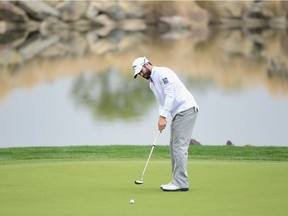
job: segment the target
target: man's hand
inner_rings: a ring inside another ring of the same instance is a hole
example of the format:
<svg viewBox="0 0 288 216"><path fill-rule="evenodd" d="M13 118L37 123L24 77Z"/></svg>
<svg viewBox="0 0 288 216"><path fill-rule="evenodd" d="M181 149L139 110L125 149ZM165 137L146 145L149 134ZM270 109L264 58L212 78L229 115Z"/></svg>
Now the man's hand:
<svg viewBox="0 0 288 216"><path fill-rule="evenodd" d="M166 122L166 117L160 116L159 117L158 124L158 128L161 133L162 133L162 131L166 128L167 120Z"/></svg>

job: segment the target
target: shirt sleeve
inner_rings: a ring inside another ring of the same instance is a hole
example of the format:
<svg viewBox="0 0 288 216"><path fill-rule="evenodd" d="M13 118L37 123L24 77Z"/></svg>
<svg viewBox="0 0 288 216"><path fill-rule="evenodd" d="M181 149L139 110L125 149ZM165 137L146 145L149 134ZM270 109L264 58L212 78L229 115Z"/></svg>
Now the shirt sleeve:
<svg viewBox="0 0 288 216"><path fill-rule="evenodd" d="M162 75L161 85L164 91L165 96L164 105L162 109L160 111L160 115L166 117L171 113L172 108L175 96L173 87L173 83L172 78L169 77L164 75L163 77Z"/></svg>

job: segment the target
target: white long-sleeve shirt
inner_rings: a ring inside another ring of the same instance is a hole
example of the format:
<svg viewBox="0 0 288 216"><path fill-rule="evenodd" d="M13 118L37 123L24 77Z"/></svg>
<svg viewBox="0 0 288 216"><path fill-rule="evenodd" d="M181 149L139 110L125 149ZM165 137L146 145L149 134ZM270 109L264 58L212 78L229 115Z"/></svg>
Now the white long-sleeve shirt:
<svg viewBox="0 0 288 216"><path fill-rule="evenodd" d="M154 94L159 105L159 115L162 116L167 117L170 113L173 118L177 113L186 110L195 106L198 110L198 106L194 98L190 92L186 88L175 73L171 69L164 67L159 67L153 66L150 79L150 87Z"/></svg>

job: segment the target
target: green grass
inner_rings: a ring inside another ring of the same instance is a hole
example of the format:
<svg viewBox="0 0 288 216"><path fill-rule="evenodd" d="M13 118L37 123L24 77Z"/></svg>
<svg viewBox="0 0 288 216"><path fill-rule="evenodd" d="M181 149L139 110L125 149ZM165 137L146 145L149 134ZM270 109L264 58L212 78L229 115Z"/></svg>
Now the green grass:
<svg viewBox="0 0 288 216"><path fill-rule="evenodd" d="M288 177L288 162L279 162L207 161L189 161L188 170L190 177L190 192L164 193L159 188L160 184L167 183L171 176L170 171L170 162L166 160L154 160L149 164L143 185L136 185L132 182L140 177L145 161L88 161L66 162L13 164L0 166L0 215L11 216L49 216L53 215L62 216L72 216L113 215L122 216L147 215L151 216L168 215L232 216L276 216L286 216L288 211L287 199L288 189L287 183ZM136 200L134 206L129 203L130 199Z"/></svg>
<svg viewBox="0 0 288 216"><path fill-rule="evenodd" d="M77 147L38 147L16 148L0 148L0 164L25 162L56 161L73 161L78 160L82 161L108 160L130 160L141 159L145 160L150 152L151 146L84 146L80 147L76 146ZM265 161L288 161L288 147L240 147L218 146L191 146L189 149L189 159L214 160L242 160ZM169 146L157 146L154 150L152 159L155 160L170 159Z"/></svg>
<svg viewBox="0 0 288 216"><path fill-rule="evenodd" d="M286 216L288 211L288 176L287 147L228 147L194 146L190 148L188 170L190 181L190 188L189 192L166 193L161 191L159 186L172 180L169 150L167 146L156 146L146 172L143 185L135 185L134 181L140 178L151 146L113 146L99 147L91 146L89 147L46 147L12 148L0 149L0 215L7 216L80 216L90 216L94 215L117 216L143 215L156 216L163 215L167 216L174 215L229 216ZM136 204L130 205L129 200L134 199Z"/></svg>

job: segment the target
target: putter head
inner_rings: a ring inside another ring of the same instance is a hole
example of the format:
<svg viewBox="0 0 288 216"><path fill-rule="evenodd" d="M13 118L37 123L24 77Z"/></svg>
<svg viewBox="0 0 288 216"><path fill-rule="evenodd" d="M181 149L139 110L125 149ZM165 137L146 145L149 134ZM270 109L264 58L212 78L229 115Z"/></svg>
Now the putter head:
<svg viewBox="0 0 288 216"><path fill-rule="evenodd" d="M139 185L144 183L143 180L137 180L136 179L135 184Z"/></svg>

